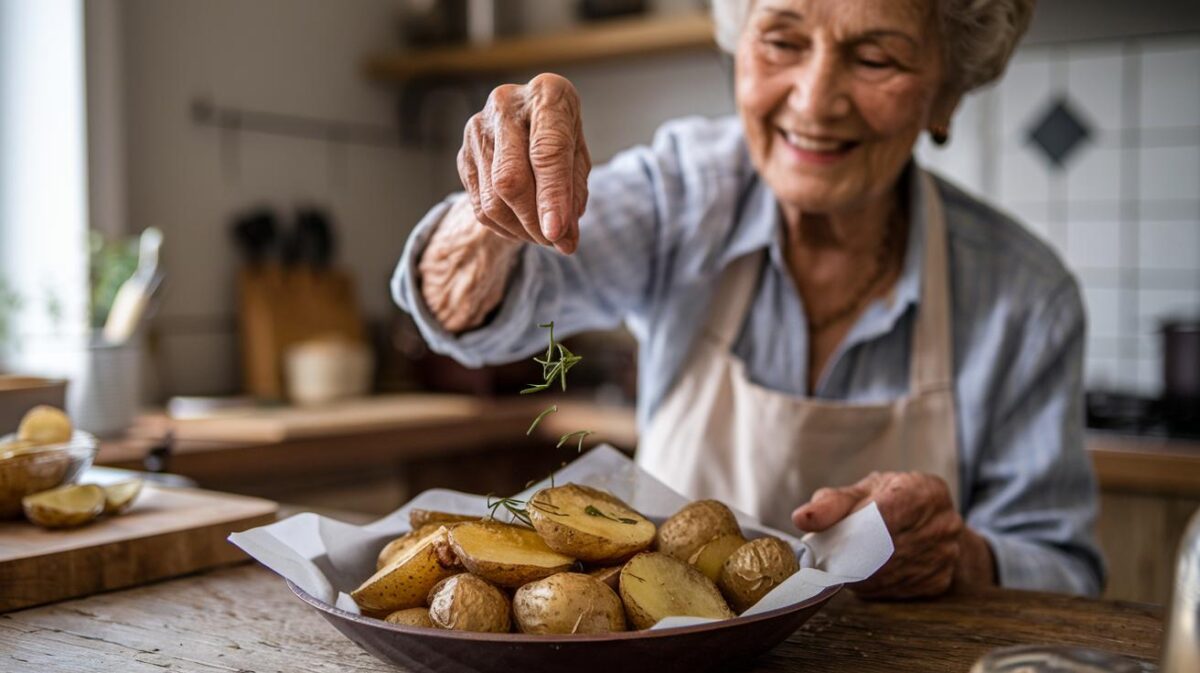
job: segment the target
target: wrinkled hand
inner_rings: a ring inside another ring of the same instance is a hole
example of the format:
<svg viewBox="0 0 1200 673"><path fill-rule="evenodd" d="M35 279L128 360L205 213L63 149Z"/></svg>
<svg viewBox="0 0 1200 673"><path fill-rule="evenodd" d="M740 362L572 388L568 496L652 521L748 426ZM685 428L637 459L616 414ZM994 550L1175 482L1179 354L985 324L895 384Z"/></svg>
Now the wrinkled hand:
<svg viewBox="0 0 1200 673"><path fill-rule="evenodd" d="M851 587L860 597L904 599L939 595L952 589L965 589L991 584L993 571L991 552L985 540L967 527L954 507L948 487L940 477L916 472L873 473L857 483L847 487L818 489L808 503L796 509L792 514L793 523L803 531L823 531L873 500L877 504L893 540L895 551L891 559L870 578Z"/></svg>
<svg viewBox="0 0 1200 673"><path fill-rule="evenodd" d="M583 136L579 97L571 82L555 74L541 74L524 85L503 85L493 90L484 109L469 120L464 131L464 143L458 155L458 170L478 222L502 237L555 247L564 254L572 254L578 245L578 218L583 214L587 199L587 178L591 168L590 156Z"/></svg>

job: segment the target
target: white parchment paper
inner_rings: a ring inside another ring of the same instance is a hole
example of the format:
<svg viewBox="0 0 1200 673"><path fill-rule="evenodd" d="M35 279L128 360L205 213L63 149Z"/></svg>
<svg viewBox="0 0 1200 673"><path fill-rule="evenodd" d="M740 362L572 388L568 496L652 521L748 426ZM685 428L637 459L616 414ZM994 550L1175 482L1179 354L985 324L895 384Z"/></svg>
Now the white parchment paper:
<svg viewBox="0 0 1200 673"><path fill-rule="evenodd" d="M356 614L360 611L348 594L374 572L377 554L386 543L409 530L408 511L417 508L485 516L487 497L434 488L423 493L387 516L361 527L309 513L298 514L278 522L230 535L229 540L264 565L299 586L315 598ZM764 612L802 601L833 585L859 581L870 576L888 560L893 552L892 540L874 502L825 532L798 537L763 525L748 515L734 511L748 540L771 533L791 544L800 561L801 570L769 593L744 614ZM555 484L580 483L609 491L652 520L661 522L684 506L689 501L638 467L633 461L611 446L601 445L555 473ZM673 617L662 620L654 628L689 625L709 620L691 617ZM548 480L533 486L515 497L525 499L548 484Z"/></svg>

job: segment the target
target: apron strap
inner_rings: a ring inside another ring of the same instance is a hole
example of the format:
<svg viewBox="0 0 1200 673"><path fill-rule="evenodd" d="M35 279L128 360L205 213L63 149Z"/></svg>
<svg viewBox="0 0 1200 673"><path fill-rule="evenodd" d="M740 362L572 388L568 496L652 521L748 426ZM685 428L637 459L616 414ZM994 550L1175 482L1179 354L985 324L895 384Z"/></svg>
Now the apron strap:
<svg viewBox="0 0 1200 673"><path fill-rule="evenodd" d="M947 253L948 242L941 198L933 178L927 171L919 169L920 208L916 214L925 229L920 298L912 344L912 353L910 363L910 392L917 393L949 388L953 389L953 346L950 314L949 275Z"/></svg>
<svg viewBox="0 0 1200 673"><path fill-rule="evenodd" d="M760 274L766 255L765 251L756 251L744 255L733 261L723 272L711 304L707 328L708 332L715 337L722 347L732 347L744 323Z"/></svg>

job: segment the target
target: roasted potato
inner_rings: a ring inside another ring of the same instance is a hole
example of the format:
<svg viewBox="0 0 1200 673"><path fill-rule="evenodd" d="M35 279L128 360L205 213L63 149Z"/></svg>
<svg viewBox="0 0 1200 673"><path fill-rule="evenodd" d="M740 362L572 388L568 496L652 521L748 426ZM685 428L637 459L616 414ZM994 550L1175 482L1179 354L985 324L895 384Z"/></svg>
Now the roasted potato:
<svg viewBox="0 0 1200 673"><path fill-rule="evenodd" d="M745 611L775 587L800 569L794 550L784 541L776 537L768 536L751 541L741 546L724 561L718 581L718 586L725 597L738 613Z"/></svg>
<svg viewBox="0 0 1200 673"><path fill-rule="evenodd" d="M431 524L444 524L471 521L478 521L482 518L477 515L468 515L444 512L434 510L414 509L409 512L410 527L414 531Z"/></svg>
<svg viewBox="0 0 1200 673"><path fill-rule="evenodd" d="M688 563L714 582L718 581L725 562L734 552L747 542L740 534L723 534L702 545L687 559Z"/></svg>
<svg viewBox="0 0 1200 673"><path fill-rule="evenodd" d="M655 535L655 525L616 497L603 491L575 483L539 490L529 501L526 510L534 527L551 549L587 562L607 564L621 562L650 547Z"/></svg>
<svg viewBox="0 0 1200 673"><path fill-rule="evenodd" d="M513 611L519 632L535 634L579 634L602 633L625 630L626 622L622 603L616 592L607 584L590 575L578 573L560 573L519 587L513 599Z"/></svg>
<svg viewBox="0 0 1200 673"><path fill-rule="evenodd" d="M398 625L415 626L430 628L435 628L433 623L430 618L429 609L422 607L415 607L392 612L385 617L385 621Z"/></svg>
<svg viewBox="0 0 1200 673"><path fill-rule="evenodd" d="M388 543L380 552L377 559L376 570L382 568L419 542L424 538L444 525L437 523L430 523L406 533ZM455 524L447 524L448 529Z"/></svg>
<svg viewBox="0 0 1200 673"><path fill-rule="evenodd" d="M105 510L105 494L102 488L93 484L85 485L69 485L27 496L22 499L22 505L26 516L31 522L46 528L63 528L79 526L94 520Z"/></svg>
<svg viewBox="0 0 1200 673"><path fill-rule="evenodd" d="M511 630L511 607L507 594L478 576L464 572L441 581L430 591L428 616L436 628L468 631L506 633Z"/></svg>
<svg viewBox="0 0 1200 673"><path fill-rule="evenodd" d="M712 581L684 562L660 552L645 552L637 555L623 566L620 576L620 593L629 622L637 629L648 629L666 616L693 616L724 620L735 616Z"/></svg>
<svg viewBox="0 0 1200 673"><path fill-rule="evenodd" d="M459 524L449 531L450 545L461 564L470 572L502 587L515 587L571 569L576 559L552 550L536 531L524 527L492 521L475 521Z"/></svg>
<svg viewBox="0 0 1200 673"><path fill-rule="evenodd" d="M609 586L615 591L619 590L619 578L621 569L621 565L616 565L592 569L588 571L588 574L603 582Z"/></svg>
<svg viewBox="0 0 1200 673"><path fill-rule="evenodd" d="M17 438L38 445L60 444L71 440L73 432L73 426L68 416L60 409L46 405L37 405L24 414L17 431Z"/></svg>
<svg viewBox="0 0 1200 673"><path fill-rule="evenodd" d="M682 561L690 561L698 549L721 535L734 535L741 536L741 530L733 513L721 502L714 500L700 500L688 504L668 519L659 527L655 540L655 550L669 555Z"/></svg>
<svg viewBox="0 0 1200 673"><path fill-rule="evenodd" d="M115 515L127 509L134 501L140 493L143 483L142 479L131 479L103 487L105 498L105 503L103 513L109 515Z"/></svg>
<svg viewBox="0 0 1200 673"><path fill-rule="evenodd" d="M399 610L423 605L431 588L440 581L459 572L454 559L450 557L447 542L448 530L442 526L420 540L403 554L378 571L352 592L351 596L364 611L389 613Z"/></svg>

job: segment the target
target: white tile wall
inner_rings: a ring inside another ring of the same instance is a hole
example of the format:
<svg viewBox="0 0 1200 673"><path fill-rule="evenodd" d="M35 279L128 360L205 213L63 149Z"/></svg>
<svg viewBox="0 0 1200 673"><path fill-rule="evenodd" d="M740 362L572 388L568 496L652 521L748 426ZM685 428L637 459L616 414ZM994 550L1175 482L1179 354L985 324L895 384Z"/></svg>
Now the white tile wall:
<svg viewBox="0 0 1200 673"><path fill-rule="evenodd" d="M1139 149L1139 199L1144 200L1186 200L1200 198L1200 152L1195 145L1167 147L1144 147ZM1200 123L1200 117L1197 117L1194 123Z"/></svg>
<svg viewBox="0 0 1200 673"><path fill-rule="evenodd" d="M1166 269L1195 270L1200 269L1200 222L1192 221L1154 221L1142 222L1139 228L1139 266L1145 269Z"/></svg>
<svg viewBox="0 0 1200 673"><path fill-rule="evenodd" d="M1004 80L982 99L992 111L982 132L991 142L992 154L977 156L986 193L1057 249L1080 280L1090 321L1085 374L1088 385L1156 395L1161 387L1161 359L1157 330L1162 319L1173 314L1200 315L1200 35L1024 49L1016 55ZM1052 166L1026 138L1035 121L1060 97L1088 128L1090 135L1061 169ZM957 157L959 164L973 159Z"/></svg>
<svg viewBox="0 0 1200 673"><path fill-rule="evenodd" d="M1141 56L1140 71L1140 84L1141 92L1139 110L1142 128L1195 126L1200 116L1200 45L1183 45L1173 41L1162 46L1150 45Z"/></svg>
<svg viewBox="0 0 1200 673"><path fill-rule="evenodd" d="M1120 264L1120 238L1119 223L1115 221L1093 221L1084 220L1067 222L1067 243L1066 258L1069 265L1077 270L1086 269L1116 269Z"/></svg>

